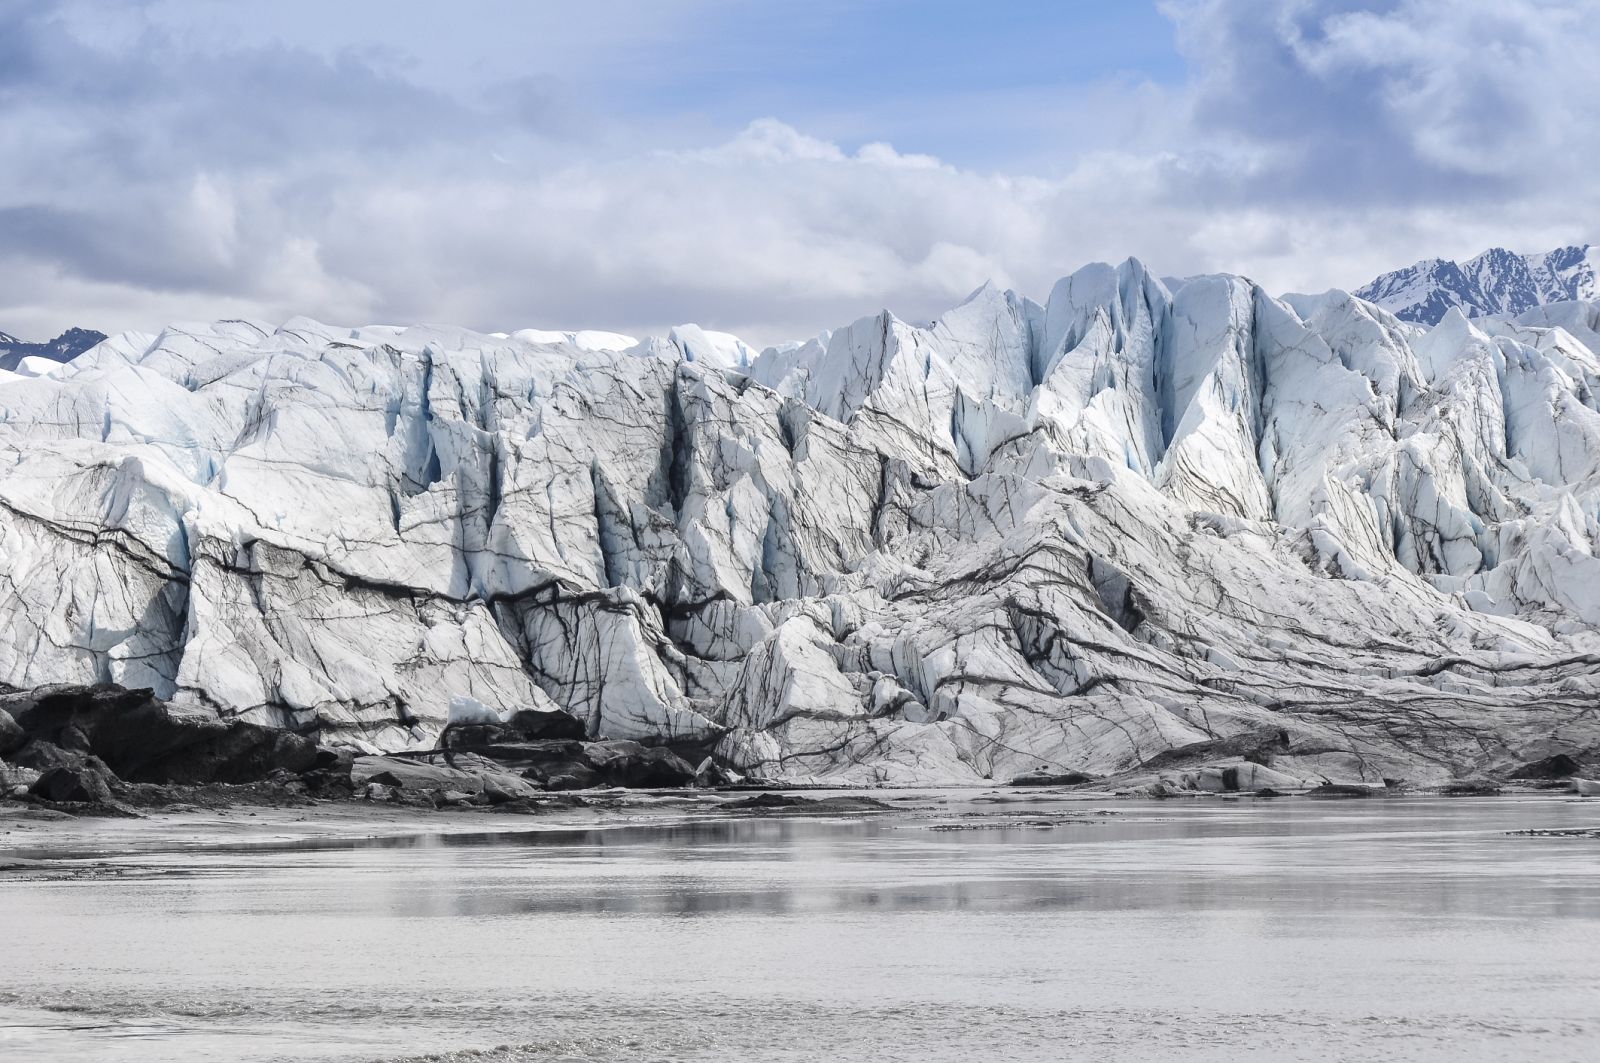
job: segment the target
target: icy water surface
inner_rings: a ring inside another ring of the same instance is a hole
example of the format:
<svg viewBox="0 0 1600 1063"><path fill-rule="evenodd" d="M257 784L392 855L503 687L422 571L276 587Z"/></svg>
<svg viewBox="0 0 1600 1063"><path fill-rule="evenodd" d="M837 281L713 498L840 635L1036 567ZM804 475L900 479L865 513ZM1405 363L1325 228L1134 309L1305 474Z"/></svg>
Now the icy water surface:
<svg viewBox="0 0 1600 1063"><path fill-rule="evenodd" d="M1600 1058L1600 838L1508 836L1509 829L1600 827L1600 803L1563 796L1457 799L997 803L968 794L900 803L922 810L859 818L711 817L556 833L415 837L372 842L94 855L94 874L60 873L89 866L87 855L43 871L0 874L0 1059L85 1061L445 1058L449 1060L1178 1060L1591 1061Z"/></svg>

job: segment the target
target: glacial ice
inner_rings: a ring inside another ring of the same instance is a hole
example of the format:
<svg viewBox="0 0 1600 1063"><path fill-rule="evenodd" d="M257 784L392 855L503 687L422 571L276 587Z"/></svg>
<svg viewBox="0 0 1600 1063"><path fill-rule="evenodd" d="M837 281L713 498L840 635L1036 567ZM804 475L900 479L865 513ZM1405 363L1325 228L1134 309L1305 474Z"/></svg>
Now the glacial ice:
<svg viewBox="0 0 1600 1063"><path fill-rule="evenodd" d="M1239 276L1190 278L1175 292L1135 261L1087 267L1056 284L1044 306L988 285L925 328L883 312L803 343L754 351L734 337L685 324L663 338L527 330L490 336L460 329L224 321L114 337L46 375L0 377L0 683L103 682L150 687L183 710L288 727L369 752L431 746L449 721L561 707L607 737L702 743L745 775L845 783L970 782L1038 770L1111 774L1194 744L1270 734L1284 751L1260 777L1438 780L1600 743L1600 365L1595 304L1550 304L1513 319L1448 315L1428 330L1343 292L1275 299Z"/></svg>

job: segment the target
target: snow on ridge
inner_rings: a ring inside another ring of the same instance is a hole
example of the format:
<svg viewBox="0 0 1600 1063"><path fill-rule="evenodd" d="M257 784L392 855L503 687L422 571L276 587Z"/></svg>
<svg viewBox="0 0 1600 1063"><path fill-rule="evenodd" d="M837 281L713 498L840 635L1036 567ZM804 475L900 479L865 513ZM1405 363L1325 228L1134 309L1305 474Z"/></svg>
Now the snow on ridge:
<svg viewBox="0 0 1600 1063"><path fill-rule="evenodd" d="M1426 259L1406 268L1382 275L1355 293L1407 320L1436 325L1451 308L1458 307L1468 316L1501 315L1517 316L1540 306L1567 301L1600 299L1600 246L1574 245L1535 255L1521 255L1496 247L1462 263L1439 259Z"/></svg>

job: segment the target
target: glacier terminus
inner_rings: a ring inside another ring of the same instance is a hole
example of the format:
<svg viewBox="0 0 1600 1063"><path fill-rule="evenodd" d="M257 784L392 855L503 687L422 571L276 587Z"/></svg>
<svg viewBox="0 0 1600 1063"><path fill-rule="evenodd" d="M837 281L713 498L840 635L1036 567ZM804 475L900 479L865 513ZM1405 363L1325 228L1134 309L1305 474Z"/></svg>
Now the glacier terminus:
<svg viewBox="0 0 1600 1063"><path fill-rule="evenodd" d="M851 785L963 783L1041 772L1117 775L1186 751L1246 770L1256 786L1341 781L1437 783L1600 746L1600 305L1577 298L1471 317L1455 304L1424 325L1341 291L1276 298L1238 275L1165 282L1134 261L1085 267L1058 282L1042 304L989 285L926 326L882 312L803 343L761 349L692 325L646 340L612 334L221 321L111 337L64 365L0 378L0 682L15 690L69 682L148 688L181 713L266 724L367 753L432 748L449 722L561 708L597 737L697 746L732 771L762 779Z"/></svg>

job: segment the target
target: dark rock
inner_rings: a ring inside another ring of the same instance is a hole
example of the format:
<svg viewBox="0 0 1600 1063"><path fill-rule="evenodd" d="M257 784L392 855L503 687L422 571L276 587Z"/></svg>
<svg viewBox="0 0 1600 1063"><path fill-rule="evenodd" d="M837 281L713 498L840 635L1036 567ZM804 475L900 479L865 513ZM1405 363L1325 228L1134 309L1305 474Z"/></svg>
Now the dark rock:
<svg viewBox="0 0 1600 1063"><path fill-rule="evenodd" d="M521 798L514 800L495 803L490 807L493 812L503 814L536 814L544 810L540 802L526 798Z"/></svg>
<svg viewBox="0 0 1600 1063"><path fill-rule="evenodd" d="M348 797L354 793L355 785L348 770L342 771L323 769L313 769L300 777L308 793L314 796L328 798Z"/></svg>
<svg viewBox="0 0 1600 1063"><path fill-rule="evenodd" d="M1449 796L1491 796L1498 795L1502 792L1501 787L1492 780L1477 778L1452 780L1440 788L1440 793Z"/></svg>
<svg viewBox="0 0 1600 1063"><path fill-rule="evenodd" d="M6 755L23 746L28 740L27 734L23 729L7 711L0 709L0 756Z"/></svg>
<svg viewBox="0 0 1600 1063"><path fill-rule="evenodd" d="M847 812L868 812L889 810L891 806L872 798L860 795L842 795L820 798L808 798L789 793L768 792L729 802L721 806L722 809L762 812L778 812L832 814Z"/></svg>
<svg viewBox="0 0 1600 1063"><path fill-rule="evenodd" d="M1269 787L1265 787L1255 791L1254 796L1262 798L1273 798L1285 796L1282 792Z"/></svg>
<svg viewBox="0 0 1600 1063"><path fill-rule="evenodd" d="M583 744L585 757L597 770L604 771L614 764L620 764L631 758L641 756L645 748L641 743L629 740L590 741Z"/></svg>
<svg viewBox="0 0 1600 1063"><path fill-rule="evenodd" d="M498 743L474 748L473 752L503 765L532 766L551 766L569 763L589 764L583 743L571 740L539 740Z"/></svg>
<svg viewBox="0 0 1600 1063"><path fill-rule="evenodd" d="M1324 783L1306 792L1305 796L1316 798L1364 798L1374 796L1378 791L1371 787L1352 784Z"/></svg>
<svg viewBox="0 0 1600 1063"><path fill-rule="evenodd" d="M499 805L530 799L541 787L537 784L519 777L500 774L484 775L482 796L488 804Z"/></svg>
<svg viewBox="0 0 1600 1063"><path fill-rule="evenodd" d="M55 741L62 749L74 752L87 753L92 752L92 748L87 737L81 729L74 725L68 725L60 730Z"/></svg>
<svg viewBox="0 0 1600 1063"><path fill-rule="evenodd" d="M237 783L262 781L275 767L298 773L314 767L317 747L310 740L285 731L246 722L175 714L148 689L131 690L110 684L94 686L54 686L5 697L3 705L28 736L58 745L71 744L102 759L118 777L131 782L197 784L214 782Z"/></svg>
<svg viewBox="0 0 1600 1063"><path fill-rule="evenodd" d="M10 758L13 763L42 772L55 767L80 767L86 758L86 754L67 751L54 743L40 739L32 739L15 751Z"/></svg>
<svg viewBox="0 0 1600 1063"><path fill-rule="evenodd" d="M1228 737L1202 741L1162 751L1142 763L1141 767L1151 769L1183 764L1199 760L1216 760L1238 757L1267 766L1274 754L1287 752L1290 747L1290 735L1280 728L1248 732Z"/></svg>
<svg viewBox="0 0 1600 1063"><path fill-rule="evenodd" d="M438 748L451 750L464 749L476 749L498 743L514 743L522 737L519 733L508 726L497 724L474 723L470 724L452 724L446 727L439 737Z"/></svg>
<svg viewBox="0 0 1600 1063"><path fill-rule="evenodd" d="M482 803L530 798L538 794L539 788L491 760L477 754L439 751L427 753L359 757L352 766L351 777L356 786L376 782L383 785L400 787L404 792L421 791L462 794L469 798L482 797ZM456 802L466 799L449 798Z"/></svg>
<svg viewBox="0 0 1600 1063"><path fill-rule="evenodd" d="M523 778L540 784L548 791L562 791L592 788L601 785L601 777L593 768L581 763L570 763L548 770L533 768L523 773Z"/></svg>
<svg viewBox="0 0 1600 1063"><path fill-rule="evenodd" d="M1016 786L1072 786L1099 781L1097 777L1080 772L1053 773L1042 769L1024 773L1012 779L1009 785Z"/></svg>
<svg viewBox="0 0 1600 1063"><path fill-rule="evenodd" d="M730 809L762 809L796 807L812 803L808 799L790 794L770 792L728 802L722 807Z"/></svg>
<svg viewBox="0 0 1600 1063"><path fill-rule="evenodd" d="M99 773L88 767L76 768L61 766L48 769L30 788L30 792L36 796L55 803L107 804L113 800L107 781Z"/></svg>
<svg viewBox="0 0 1600 1063"><path fill-rule="evenodd" d="M343 748L338 749L323 747L318 747L315 752L313 763L313 768L317 770L348 773L357 755L355 751Z"/></svg>
<svg viewBox="0 0 1600 1063"><path fill-rule="evenodd" d="M319 747L315 752L312 769L302 773L300 779L307 793L313 796L324 798L342 798L352 796L357 788L351 776L352 767L357 754L353 750Z"/></svg>
<svg viewBox="0 0 1600 1063"><path fill-rule="evenodd" d="M524 709L516 711L507 723L525 739L531 741L565 739L580 740L588 737L585 723L571 714L561 710L543 711Z"/></svg>
<svg viewBox="0 0 1600 1063"><path fill-rule="evenodd" d="M694 786L696 779L696 769L687 761L669 749L658 747L646 750L635 781L629 785L649 787L681 787Z"/></svg>
<svg viewBox="0 0 1600 1063"><path fill-rule="evenodd" d="M585 724L564 710L544 711L521 709L502 723L451 724L440 736L439 747L447 749L475 749L486 746L557 740L582 740L587 736Z"/></svg>
<svg viewBox="0 0 1600 1063"><path fill-rule="evenodd" d="M1569 754L1557 754L1552 756L1519 765L1510 772L1509 777L1515 779L1550 780L1566 778L1578 774L1583 766Z"/></svg>
<svg viewBox="0 0 1600 1063"><path fill-rule="evenodd" d="M674 788L694 785L696 769L676 753L663 747L645 747L633 741L589 742L584 747L585 756L608 785L635 788Z"/></svg>
<svg viewBox="0 0 1600 1063"><path fill-rule="evenodd" d="M708 788L732 785L740 779L738 775L717 762L713 756L705 756L695 769L694 786Z"/></svg>
<svg viewBox="0 0 1600 1063"><path fill-rule="evenodd" d="M89 771L110 784L120 784L120 780L108 765L92 754L63 749L53 743L38 739L34 739L12 754L11 761L19 766L43 773L55 768Z"/></svg>

